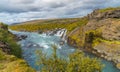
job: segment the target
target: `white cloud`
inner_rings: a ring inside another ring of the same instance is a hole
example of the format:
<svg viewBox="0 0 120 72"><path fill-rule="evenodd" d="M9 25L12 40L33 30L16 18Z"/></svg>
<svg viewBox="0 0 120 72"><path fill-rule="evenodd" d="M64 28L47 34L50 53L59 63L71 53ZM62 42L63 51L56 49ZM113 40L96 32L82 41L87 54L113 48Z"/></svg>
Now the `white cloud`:
<svg viewBox="0 0 120 72"><path fill-rule="evenodd" d="M120 6L120 1L116 0L1 0L0 5L0 21L7 23L23 22L23 21L36 19L49 18L55 18L72 17L80 17L86 15L92 11L93 10L97 8L103 8L111 6L113 7L114 6Z"/></svg>

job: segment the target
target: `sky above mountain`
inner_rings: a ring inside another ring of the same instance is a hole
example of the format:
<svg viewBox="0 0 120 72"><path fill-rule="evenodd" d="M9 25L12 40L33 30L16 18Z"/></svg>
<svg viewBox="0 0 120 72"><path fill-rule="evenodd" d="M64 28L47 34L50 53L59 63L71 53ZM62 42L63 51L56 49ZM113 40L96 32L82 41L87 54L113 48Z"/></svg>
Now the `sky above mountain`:
<svg viewBox="0 0 120 72"><path fill-rule="evenodd" d="M77 17L81 17L87 15L87 14L92 12L95 9L99 9L109 7L115 7L120 6L120 0L1 0L0 3L0 21L8 24L14 23L27 21L30 20L40 19L55 18L64 18Z"/></svg>

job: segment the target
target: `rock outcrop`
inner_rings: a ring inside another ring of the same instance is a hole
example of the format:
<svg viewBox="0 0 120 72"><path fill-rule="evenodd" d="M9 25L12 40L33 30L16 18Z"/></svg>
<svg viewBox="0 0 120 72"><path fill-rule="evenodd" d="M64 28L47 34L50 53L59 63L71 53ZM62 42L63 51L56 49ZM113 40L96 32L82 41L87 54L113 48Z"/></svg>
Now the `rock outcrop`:
<svg viewBox="0 0 120 72"><path fill-rule="evenodd" d="M27 38L27 35L15 35L15 39L18 41L19 41L23 40Z"/></svg>
<svg viewBox="0 0 120 72"><path fill-rule="evenodd" d="M112 10L107 10L106 8L106 11L102 12L98 9L99 10L95 10L90 14L88 14L88 18L91 19L95 19L99 20L109 18L120 18L120 8Z"/></svg>
<svg viewBox="0 0 120 72"><path fill-rule="evenodd" d="M120 65L118 65L120 62L120 55L119 57L120 53L120 9L114 9L116 10L111 10L103 12L99 12L99 10L97 10L92 13L88 15L89 20L90 20L84 28L85 33L87 33L88 31L89 35L91 31L92 32L94 33L94 39L92 39L93 41L91 45L92 50L97 51L92 53L100 54L100 56L110 61L114 61L112 62L116 63L117 68ZM89 46L88 48L90 48Z"/></svg>
<svg viewBox="0 0 120 72"><path fill-rule="evenodd" d="M2 49L2 51L8 54L11 54L11 49L9 45L7 43L0 41L0 49Z"/></svg>
<svg viewBox="0 0 120 72"><path fill-rule="evenodd" d="M117 9L107 10L103 12L99 11L101 10L96 10L92 12L92 13L88 15L88 18L89 20L87 24L77 29L77 31L71 34L71 35L68 39L68 43L73 46L80 48L86 51L88 51L97 55L106 59L110 61L112 61L116 64L116 68L117 66L120 70L120 8Z"/></svg>

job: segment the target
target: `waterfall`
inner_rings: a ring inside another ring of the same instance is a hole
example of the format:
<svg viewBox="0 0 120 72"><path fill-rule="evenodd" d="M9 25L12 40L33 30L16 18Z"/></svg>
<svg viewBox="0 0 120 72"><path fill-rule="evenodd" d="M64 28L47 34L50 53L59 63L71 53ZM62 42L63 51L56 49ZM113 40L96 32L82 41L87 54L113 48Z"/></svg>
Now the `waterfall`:
<svg viewBox="0 0 120 72"><path fill-rule="evenodd" d="M55 35L56 36L62 37L60 38L64 41L66 36L67 30L65 29L60 29L60 31L59 29Z"/></svg>
<svg viewBox="0 0 120 72"><path fill-rule="evenodd" d="M63 36L65 29L60 29L60 31L59 29L55 35L61 37Z"/></svg>
<svg viewBox="0 0 120 72"><path fill-rule="evenodd" d="M64 29L64 32L61 37L63 41L67 42L65 41L68 41L66 39L66 35L67 31L68 30Z"/></svg>

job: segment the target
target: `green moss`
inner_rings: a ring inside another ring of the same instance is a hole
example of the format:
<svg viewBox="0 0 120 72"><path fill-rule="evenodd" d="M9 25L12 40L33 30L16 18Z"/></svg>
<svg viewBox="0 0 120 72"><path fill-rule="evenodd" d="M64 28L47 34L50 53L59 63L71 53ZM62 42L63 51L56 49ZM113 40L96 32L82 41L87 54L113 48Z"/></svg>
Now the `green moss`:
<svg viewBox="0 0 120 72"><path fill-rule="evenodd" d="M102 42L102 39L100 38L96 38L93 40L92 47L98 46L97 45Z"/></svg>
<svg viewBox="0 0 120 72"><path fill-rule="evenodd" d="M99 29L86 31L85 34L88 35L91 33L93 33L94 37L101 37L102 33L101 31L102 31L100 28Z"/></svg>
<svg viewBox="0 0 120 72"><path fill-rule="evenodd" d="M98 44L104 42L102 43L113 44L118 44L119 46L120 42L120 41L113 41L107 40L100 38L95 38L93 41L92 46L94 47L98 45Z"/></svg>
<svg viewBox="0 0 120 72"><path fill-rule="evenodd" d="M86 41L90 42L92 44L92 48L93 47L97 45L101 42L102 36L102 31L100 27L99 29L86 31L85 34L87 39L90 39Z"/></svg>
<svg viewBox="0 0 120 72"><path fill-rule="evenodd" d="M77 46L80 47L84 46L84 42L85 34L84 36L83 26L80 26L74 33L73 31L73 35L72 33L69 37L71 40L72 44L75 44L75 42ZM72 43L72 41L73 41L73 42Z"/></svg>
<svg viewBox="0 0 120 72"><path fill-rule="evenodd" d="M90 30L86 32L86 36L90 36L88 35L93 34L92 45L92 47L96 46L100 43L105 42L103 43L114 44L120 44L120 41L114 41L116 40L112 41L103 39L102 36L101 28L94 30ZM90 37L89 38L91 41Z"/></svg>

